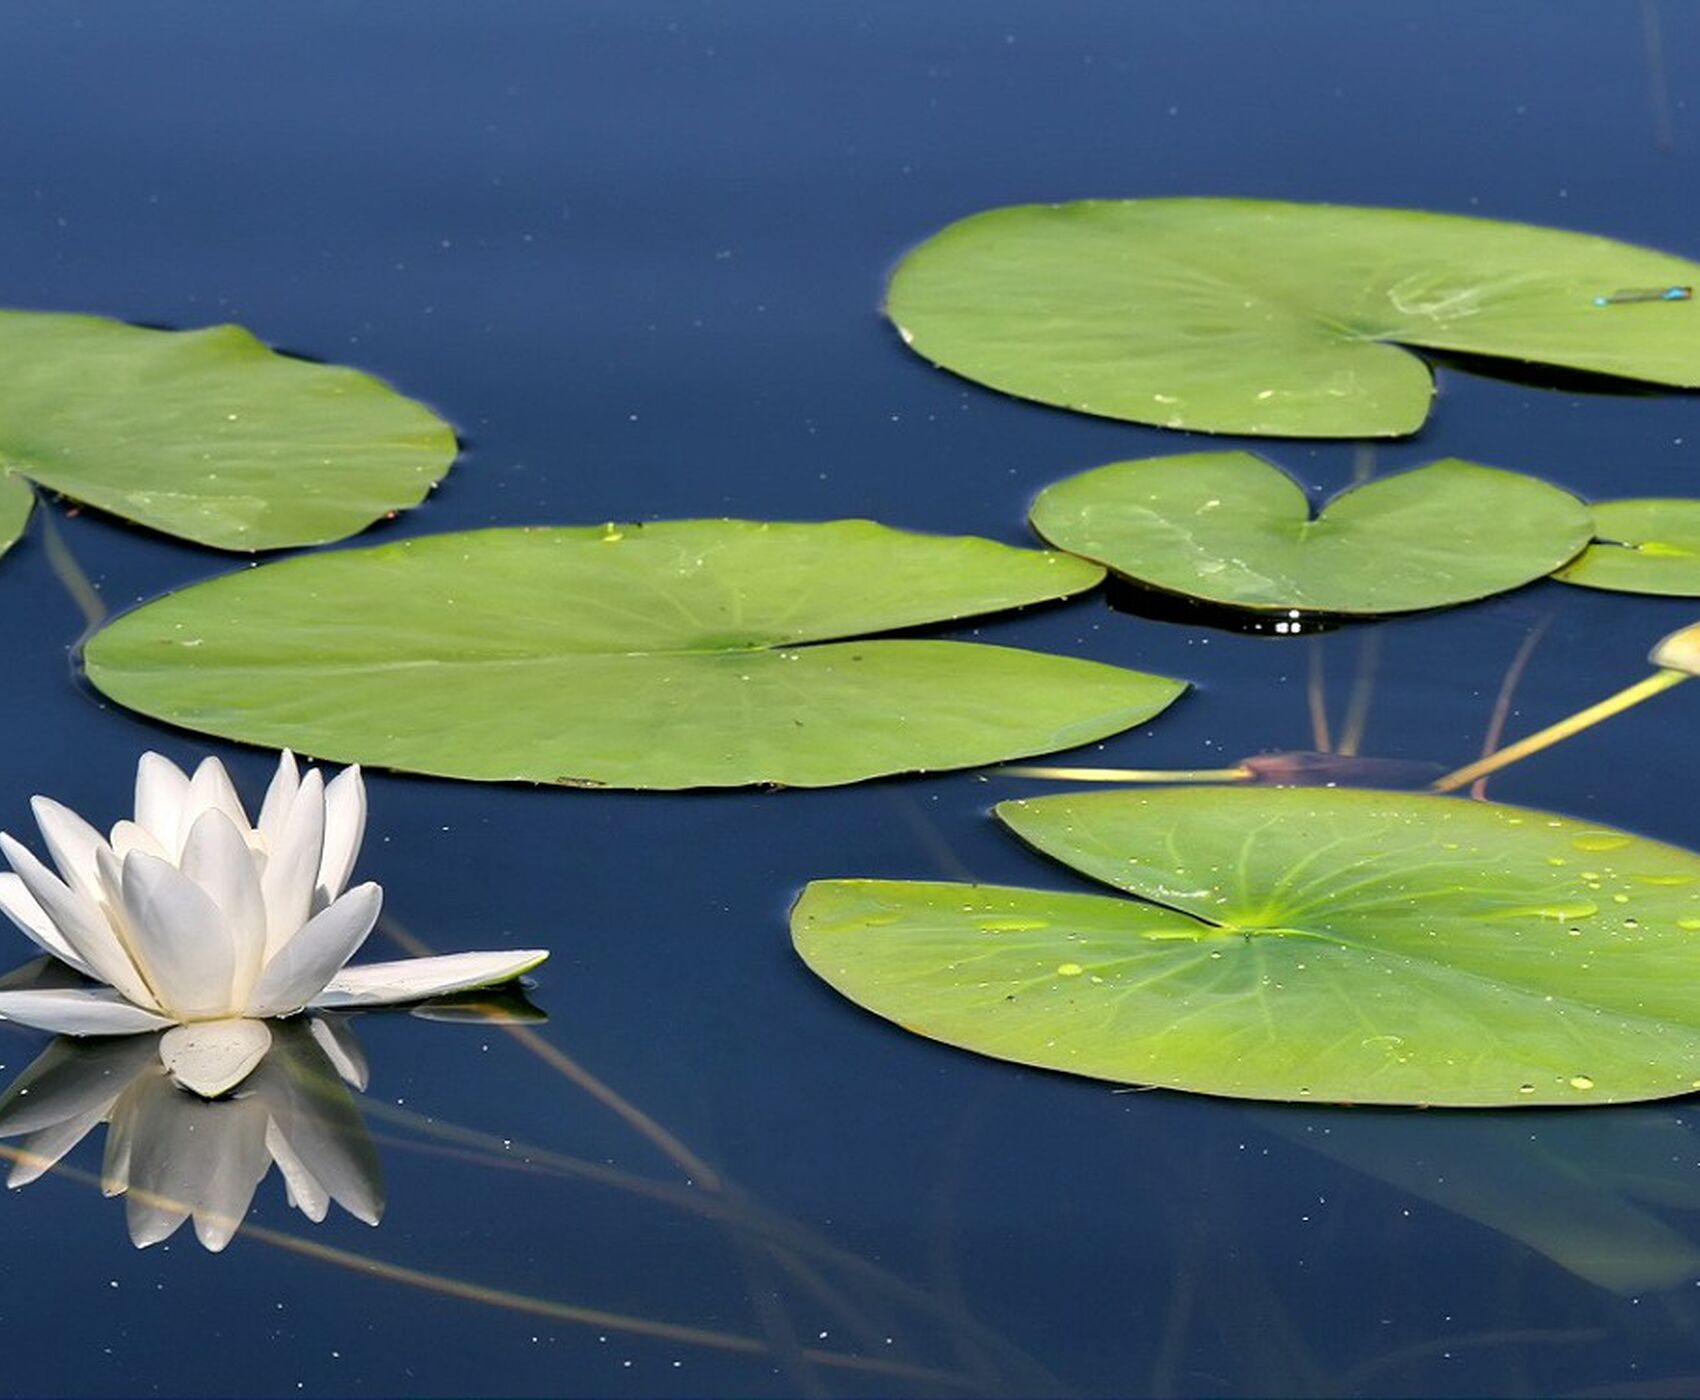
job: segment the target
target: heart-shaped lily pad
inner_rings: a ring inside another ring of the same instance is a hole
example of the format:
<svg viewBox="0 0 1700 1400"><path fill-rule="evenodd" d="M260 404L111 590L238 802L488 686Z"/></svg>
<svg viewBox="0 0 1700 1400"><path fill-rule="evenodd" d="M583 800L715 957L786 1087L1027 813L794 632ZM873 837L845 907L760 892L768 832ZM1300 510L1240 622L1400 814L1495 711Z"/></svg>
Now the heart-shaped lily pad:
<svg viewBox="0 0 1700 1400"><path fill-rule="evenodd" d="M1042 491L1030 512L1033 526L1048 542L1151 586L1229 606L1349 615L1374 615L1440 607L1486 597L1539 579L1575 556L1593 536L1592 516L1579 498L1532 477L1452 459L1357 486L1334 498L1314 519L1304 490L1280 469L1247 452L1180 455L1111 464L1058 482Z"/></svg>
<svg viewBox="0 0 1700 1400"><path fill-rule="evenodd" d="M29 496L21 477L115 515L175 536L224 549L257 550L326 542L352 535L388 513L417 504L448 469L457 451L453 430L428 409L361 371L278 355L236 325L181 332L141 328L90 316L0 310L0 549L15 540L27 520Z"/></svg>
<svg viewBox="0 0 1700 1400"><path fill-rule="evenodd" d="M1700 499L1675 498L1671 499L1636 499L1600 502L1593 506L1595 540L1579 557L1552 576L1562 582L1603 590L1700 598Z"/></svg>
<svg viewBox="0 0 1700 1400"><path fill-rule="evenodd" d="M592 528L501 529L423 537L377 548L310 555L235 573L163 598L113 622L87 645L88 677L120 704L196 730L332 758L456 777L660 788L764 783L815 787L908 770L967 766L1086 743L1143 722L1172 702L1183 683L1096 663L982 644L908 639L833 641L1056 599L1093 586L1103 571L1079 559L976 539L918 536L860 520L798 525L712 519Z"/></svg>
<svg viewBox="0 0 1700 1400"><path fill-rule="evenodd" d="M1263 1099L1466 1106L1624 1102L1692 1093L1700 1077L1700 855L1617 831L1538 811L1450 798L1357 790L1251 789L1119 791L1001 803L998 817L1039 850L1138 898L957 884L838 879L810 884L792 914L793 940L808 966L851 999L914 1032L999 1058L1123 1082Z"/></svg>
<svg viewBox="0 0 1700 1400"><path fill-rule="evenodd" d="M1429 368L1403 346L1499 357L1686 387L1700 386L1700 308L1691 299L1700 263L1582 233L1421 211L1215 198L1181 198L1028 205L989 210L952 224L907 255L893 275L886 309L907 343L927 359L970 379L1021 397L1113 418L1207 432L1329 437L1387 436L1414 432L1426 418L1433 390Z"/></svg>

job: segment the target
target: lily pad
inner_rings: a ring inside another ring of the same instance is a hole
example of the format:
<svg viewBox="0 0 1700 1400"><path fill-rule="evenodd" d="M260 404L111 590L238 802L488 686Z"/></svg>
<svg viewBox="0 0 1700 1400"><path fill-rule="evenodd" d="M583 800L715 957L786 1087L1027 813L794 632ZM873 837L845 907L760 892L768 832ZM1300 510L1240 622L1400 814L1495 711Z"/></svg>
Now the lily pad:
<svg viewBox="0 0 1700 1400"><path fill-rule="evenodd" d="M1684 387L1700 386L1700 307L1681 293L1700 283L1700 264L1652 250L1576 232L1420 211L1235 199L1089 200L992 209L954 223L912 251L893 274L886 310L908 344L943 368L1013 395L1112 418L1206 432L1325 437L1391 436L1415 432L1427 416L1433 391L1430 370L1404 346L1504 358Z"/></svg>
<svg viewBox="0 0 1700 1400"><path fill-rule="evenodd" d="M34 504L34 494L27 480L9 473L0 472L0 554L5 553L20 537L27 523Z"/></svg>
<svg viewBox="0 0 1700 1400"><path fill-rule="evenodd" d="M1700 598L1700 498L1636 499L1601 502L1593 506L1595 541L1578 558L1552 575L1561 582L1610 591Z"/></svg>
<svg viewBox="0 0 1700 1400"><path fill-rule="evenodd" d="M174 333L88 316L0 310L0 469L144 526L220 549L257 550L320 543L352 535L390 512L416 505L448 469L457 451L453 430L427 408L361 371L278 355L237 325ZM0 507L0 537L9 543L23 526L22 482L8 479Z"/></svg>
<svg viewBox="0 0 1700 1400"><path fill-rule="evenodd" d="M87 675L101 691L134 710L205 732L330 758L462 778L661 788L762 783L817 787L909 770L968 766L1087 743L1145 721L1177 697L1184 683L1101 664L989 645L899 638L837 641L1061 598L1095 585L1103 571L1079 559L971 538L925 537L858 520L796 525L708 519L592 528L501 529L427 536L386 546L301 557L229 575L153 602L107 626L86 647Z"/></svg>
<svg viewBox="0 0 1700 1400"><path fill-rule="evenodd" d="M1579 498L1535 478L1451 458L1354 487L1334 498L1315 519L1303 488L1279 468L1250 453L1221 451L1116 463L1076 475L1046 488L1035 501L1030 520L1041 536L1058 547L1095 560L1143 584L1228 606L1352 615L1374 615L1448 606L1503 592L1543 577L1581 551L1594 534L1593 516Z"/></svg>
<svg viewBox="0 0 1700 1400"><path fill-rule="evenodd" d="M849 998L916 1033L1004 1059L1111 1080L1246 1098L1411 1105L1586 1105L1691 1094L1700 1084L1700 856L1630 834L1537 811L1443 797L1350 790L1252 789L1118 791L1001 803L997 815L1032 846L1139 899L975 885L840 879L810 884L792 914L793 940L808 966Z"/></svg>

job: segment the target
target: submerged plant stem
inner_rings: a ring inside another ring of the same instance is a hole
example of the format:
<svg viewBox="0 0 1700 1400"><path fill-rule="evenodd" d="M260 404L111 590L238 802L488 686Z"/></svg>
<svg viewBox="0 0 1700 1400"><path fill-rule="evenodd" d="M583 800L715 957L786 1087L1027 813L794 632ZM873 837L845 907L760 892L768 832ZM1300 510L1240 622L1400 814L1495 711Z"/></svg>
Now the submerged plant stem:
<svg viewBox="0 0 1700 1400"><path fill-rule="evenodd" d="M1518 685L1535 650L1552 620L1552 614L1547 614L1529 631L1520 644L1503 678L1484 736L1480 757L1485 760L1498 749ZM1485 776L1475 780L1470 795L1477 800L1485 799L1487 780Z"/></svg>
<svg viewBox="0 0 1700 1400"><path fill-rule="evenodd" d="M526 1025L505 1024L499 1027L519 1044L606 1107L676 1164L683 1172L706 1191L721 1190L720 1174L663 1126ZM390 916L380 919L381 930L403 947L422 957L428 946Z"/></svg>
<svg viewBox="0 0 1700 1400"><path fill-rule="evenodd" d="M748 1335L606 1311L485 1285L385 1261L259 1225L248 1224L243 1233L272 1246L397 1283L469 1301L565 1322L737 1353L765 1354L769 1349L761 1339ZM811 1364L849 1371L898 1377L954 1390L969 1389L959 1377L929 1367L809 1347L800 1353Z"/></svg>
<svg viewBox="0 0 1700 1400"><path fill-rule="evenodd" d="M1373 443L1360 443L1354 447L1352 478L1353 485L1361 485L1370 481L1376 472L1377 454Z"/></svg>
<svg viewBox="0 0 1700 1400"><path fill-rule="evenodd" d="M770 1350L761 1337L578 1305L401 1265L253 1223L244 1224L243 1234L274 1247L383 1280L470 1302L577 1325L735 1353L762 1354ZM971 1388L958 1376L920 1365L811 1347L802 1349L801 1356L810 1364L855 1372L887 1375L957 1391ZM101 1177L58 1161L52 1168L57 1174L90 1186L101 1186ZM128 1194L171 1209L186 1209L185 1204L170 1197L132 1187ZM39 1161L33 1154L8 1144L0 1146L0 1157L34 1164Z"/></svg>
<svg viewBox="0 0 1700 1400"><path fill-rule="evenodd" d="M51 510L45 502L38 502L39 530L45 556L51 570L82 614L88 627L92 629L104 623L110 611L96 588L67 545Z"/></svg>
<svg viewBox="0 0 1700 1400"><path fill-rule="evenodd" d="M1321 637L1313 637L1310 642L1306 694L1312 733L1312 746L1315 752L1328 753L1332 751L1332 740L1327 708L1325 661Z"/></svg>
<svg viewBox="0 0 1700 1400"><path fill-rule="evenodd" d="M1689 672L1661 669L1652 675L1577 713L1490 755L1444 776L1432 785L1432 791L1443 793L1454 791L1576 734L1690 678Z"/></svg>
<svg viewBox="0 0 1700 1400"><path fill-rule="evenodd" d="M1667 156L1675 151L1676 145L1671 109L1660 12L1658 0L1640 0L1643 47L1647 70L1648 101L1653 123L1654 148Z"/></svg>
<svg viewBox="0 0 1700 1400"><path fill-rule="evenodd" d="M1359 752L1367 726L1379 663L1380 634L1372 631L1361 634L1357 651L1357 662L1337 750L1342 756L1355 757Z"/></svg>

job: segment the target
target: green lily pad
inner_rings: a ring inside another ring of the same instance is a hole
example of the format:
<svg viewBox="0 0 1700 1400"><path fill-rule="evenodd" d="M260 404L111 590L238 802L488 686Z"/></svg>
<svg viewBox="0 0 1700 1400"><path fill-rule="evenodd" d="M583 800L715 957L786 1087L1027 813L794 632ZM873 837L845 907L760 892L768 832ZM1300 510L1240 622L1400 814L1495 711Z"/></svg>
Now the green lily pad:
<svg viewBox="0 0 1700 1400"><path fill-rule="evenodd" d="M810 968L851 999L914 1032L999 1058L1111 1080L1238 1097L1406 1105L1581 1105L1661 1098L1700 1089L1700 855L1544 812L1451 798L1354 790L1252 788L1119 791L1001 803L998 817L1036 848L1137 898L955 884L838 879L810 884L792 914L793 941Z"/></svg>
<svg viewBox="0 0 1700 1400"><path fill-rule="evenodd" d="M278 355L240 327L225 325L185 333L146 329L92 316L0 311L0 468L92 506L162 532L222 549L255 550L320 543L352 535L387 514L417 504L448 469L457 451L453 430L428 409L361 371ZM10 502L0 509L0 532L14 519Z"/></svg>
<svg viewBox="0 0 1700 1400"><path fill-rule="evenodd" d="M1403 346L1517 360L1685 387L1700 386L1700 306L1680 294L1700 283L1700 263L1595 236L1527 225L1416 211L1234 199L1180 198L1015 206L986 211L950 225L907 255L892 277L886 311L913 350L946 369L1016 396L1123 420L1208 432L1317 437L1389 436L1414 432L1426 419L1433 391L1429 368Z"/></svg>
<svg viewBox="0 0 1700 1400"><path fill-rule="evenodd" d="M151 603L113 622L90 641L84 659L93 684L123 705L192 729L320 756L455 777L658 788L765 783L818 787L908 770L968 766L1086 743L1143 722L1172 702L1184 683L1100 664L988 645L909 639L835 641L1061 598L1095 585L1103 571L1082 560L970 538L923 537L860 520L797 525L711 519L591 528L505 529L427 536L377 548L305 556L225 576Z"/></svg>
<svg viewBox="0 0 1700 1400"><path fill-rule="evenodd" d="M11 473L0 471L0 554L4 554L21 536L34 505L34 493L27 481Z"/></svg>
<svg viewBox="0 0 1700 1400"><path fill-rule="evenodd" d="M1602 590L1700 598L1700 499L1636 499L1600 502L1593 506L1595 540L1582 554L1552 576L1561 582Z"/></svg>
<svg viewBox="0 0 1700 1400"><path fill-rule="evenodd" d="M1030 521L1042 537L1058 547L1095 560L1138 582L1218 604L1346 615L1373 615L1440 607L1475 600L1529 583L1576 556L1594 535L1593 517L1580 499L1535 478L1453 459L1368 482L1336 496L1315 519L1303 488L1281 470L1249 452L1183 454L1117 463L1085 472L1045 488L1034 503Z"/></svg>

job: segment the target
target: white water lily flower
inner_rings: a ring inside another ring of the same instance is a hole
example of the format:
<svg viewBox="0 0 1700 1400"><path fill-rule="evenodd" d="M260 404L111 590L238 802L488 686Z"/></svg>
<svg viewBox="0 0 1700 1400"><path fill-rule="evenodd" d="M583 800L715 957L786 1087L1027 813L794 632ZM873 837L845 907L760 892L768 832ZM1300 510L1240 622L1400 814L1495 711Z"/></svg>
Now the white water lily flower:
<svg viewBox="0 0 1700 1400"><path fill-rule="evenodd" d="M378 919L382 892L373 882L346 889L364 831L367 807L359 767L347 768L327 784L316 769L302 774L286 750L253 827L221 762L208 757L190 777L157 753L144 754L137 768L134 820L119 821L107 838L57 802L37 795L31 804L58 875L13 838L0 832L0 848L13 872L0 874L0 908L37 946L105 987L0 991L0 1017L51 1031L82 1035L132 1034L176 1027L160 1040L160 1057L180 1084L211 1098L235 1086L260 1062L271 1042L264 1020L314 1008L354 1008L406 1002L506 981L544 961L545 950L457 954L345 968Z"/></svg>

